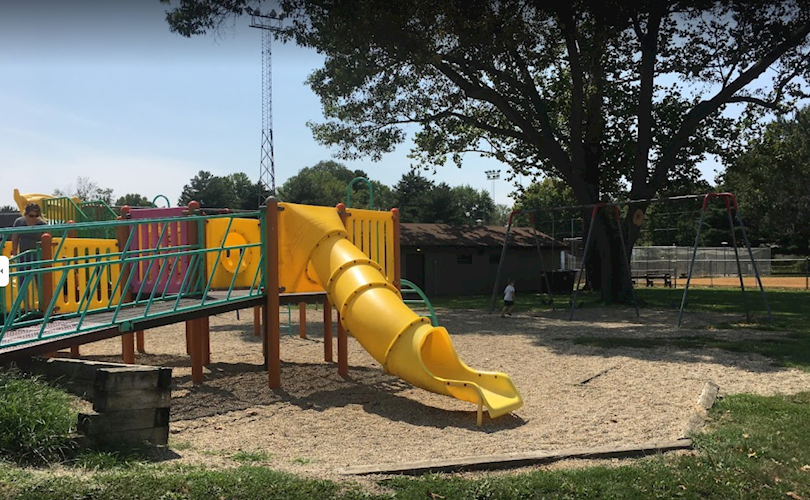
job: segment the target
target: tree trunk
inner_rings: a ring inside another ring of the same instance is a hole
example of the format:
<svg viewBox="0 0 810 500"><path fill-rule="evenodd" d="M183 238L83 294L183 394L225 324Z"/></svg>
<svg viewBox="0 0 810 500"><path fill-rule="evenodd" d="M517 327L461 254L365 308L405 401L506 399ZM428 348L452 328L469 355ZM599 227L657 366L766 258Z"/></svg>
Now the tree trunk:
<svg viewBox="0 0 810 500"><path fill-rule="evenodd" d="M626 221L617 220L614 207L608 206L598 209L594 224L587 256L587 285L594 291L599 291L601 299L605 304L618 303L632 304L632 289L629 258L631 254L632 246L630 242ZM586 222L590 217L592 212L588 212ZM632 241L636 242L637 234Z"/></svg>

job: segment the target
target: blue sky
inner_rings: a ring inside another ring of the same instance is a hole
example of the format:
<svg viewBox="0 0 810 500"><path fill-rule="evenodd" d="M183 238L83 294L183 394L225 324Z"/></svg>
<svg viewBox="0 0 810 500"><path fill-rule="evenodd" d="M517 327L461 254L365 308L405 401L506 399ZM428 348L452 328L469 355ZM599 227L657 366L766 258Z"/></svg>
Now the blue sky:
<svg viewBox="0 0 810 500"><path fill-rule="evenodd" d="M69 189L80 175L114 191L115 198L133 192L152 198L162 193L175 205L183 187L201 169L219 175L244 171L254 182L259 176L261 125L261 31L248 27L249 19L238 19L219 36L210 35L187 38L169 32L164 16L168 7L155 0L87 0L47 2L8 0L0 6L0 205L13 204L13 188L25 193L51 193L56 189ZM276 178L278 186L302 168L333 157L334 151L316 143L305 122L322 120L320 102L303 81L324 60L316 52L291 45L273 44L273 107ZM463 184L490 191L494 184L486 179L485 170L506 168L497 162L467 154L463 170L450 165L427 177L456 186ZM392 187L410 167L407 144L377 163L366 161L343 162L351 169L364 169L370 177ZM493 186L496 202L511 205L505 174ZM713 179L715 163L704 167L704 178Z"/></svg>

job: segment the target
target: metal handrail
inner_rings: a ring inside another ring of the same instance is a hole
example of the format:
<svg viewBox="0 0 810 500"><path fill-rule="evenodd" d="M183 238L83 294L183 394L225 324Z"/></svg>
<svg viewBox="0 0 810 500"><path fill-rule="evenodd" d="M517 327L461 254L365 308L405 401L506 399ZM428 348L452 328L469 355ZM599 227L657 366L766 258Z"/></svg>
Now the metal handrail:
<svg viewBox="0 0 810 500"><path fill-rule="evenodd" d="M172 223L182 222L201 225L207 219L230 217L228 230L235 217L245 217L246 213L168 218L107 221L63 226L65 230L74 230L81 226L117 228L123 226L128 228L126 243L121 251L106 253L98 249L111 250L108 244L88 253L87 248L79 255L61 255L63 246L69 238L53 239L53 258L43 259L41 251L37 253L36 260L23 263L14 263L10 273L13 280L12 288L0 290L0 312L5 314L0 332L0 344L4 348L109 327L120 327L146 319L195 311L225 303L237 303L263 295L263 272L264 252L260 252L260 262L248 289L241 288L237 296L235 286L236 280L232 279L221 297L211 296L213 273L206 277L204 256L216 251L215 267L225 250L241 251L236 269L240 269L247 249L263 247L263 242L229 245L224 240L216 247L208 248L193 244L172 246L164 245L167 228ZM154 246L135 248L131 246L139 225L152 224L164 222ZM157 280L147 297L142 282L131 298L126 295L139 266L148 274L156 267L160 269ZM67 290L67 299L73 301L75 312L63 312L58 309L67 288L68 277L82 275L82 293L73 298L73 290ZM175 274L180 258L189 257L188 269L177 292L169 292L169 279ZM58 319L76 321L69 331L46 333L47 324ZM37 326L38 332L25 338L9 338L9 332ZM53 295L45 302L41 286L45 281L54 284ZM0 232L0 244L16 232L26 232L25 228ZM29 312L41 311L38 318L31 319ZM167 303L167 308L156 309L157 302ZM112 312L111 317L98 317L101 312ZM254 212L262 219L263 213ZM83 241L79 238L72 243Z"/></svg>

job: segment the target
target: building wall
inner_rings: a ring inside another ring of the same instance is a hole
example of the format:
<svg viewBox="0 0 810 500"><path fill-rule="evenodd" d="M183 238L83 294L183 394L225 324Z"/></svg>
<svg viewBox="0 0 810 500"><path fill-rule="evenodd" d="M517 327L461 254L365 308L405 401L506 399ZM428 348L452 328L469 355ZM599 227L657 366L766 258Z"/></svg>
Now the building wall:
<svg viewBox="0 0 810 500"><path fill-rule="evenodd" d="M428 296L451 295L488 295L492 293L497 273L501 250L458 249L449 247L439 248L423 248L420 253L413 248L402 248L402 277L414 282L422 288ZM501 277L498 294L500 296L508 278L515 278L517 292L539 292L541 288L541 265L536 249L508 249ZM553 260L551 250L543 250L543 262L547 268L558 268L560 260L559 250L554 252L555 258ZM418 268L422 259L424 260L424 275L420 277Z"/></svg>

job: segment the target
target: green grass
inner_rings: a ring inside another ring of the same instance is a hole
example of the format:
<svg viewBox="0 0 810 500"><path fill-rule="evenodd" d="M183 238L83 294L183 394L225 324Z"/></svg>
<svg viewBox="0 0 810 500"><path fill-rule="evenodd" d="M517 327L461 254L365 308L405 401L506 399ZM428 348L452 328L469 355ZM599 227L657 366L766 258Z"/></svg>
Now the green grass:
<svg viewBox="0 0 810 500"><path fill-rule="evenodd" d="M711 410L707 433L695 436L696 454L684 456L669 455L582 469L485 476L474 481L446 475L430 475L419 478L398 477L380 482L381 494L365 493L355 486L308 479L247 465L225 470L209 470L193 466L132 464L128 467L74 475L43 469L39 470L23 469L0 463L0 498L35 500L66 498L105 500L230 499L383 499L387 498L452 500L461 499L632 499L667 498L699 499L708 498L779 499L810 498L810 392L796 395L771 397L736 395L722 400Z"/></svg>
<svg viewBox="0 0 810 500"><path fill-rule="evenodd" d="M70 397L62 391L38 379L26 378L13 371L4 370L0 372L0 454L3 458L25 463L37 464L60 460L71 447L70 434L75 426L78 412L72 407Z"/></svg>
<svg viewBox="0 0 810 500"><path fill-rule="evenodd" d="M642 339L624 338L619 335L612 337L582 337L575 339L575 343L605 348L618 347L675 347L687 349L719 348L734 352L757 353L772 359L775 365L810 370L810 292L799 290L766 290L766 297L772 313L773 325L768 321L767 310L758 289L747 289L744 297L738 288L715 288L690 288L684 313L685 319L692 312L732 313L744 319L746 304L750 311L751 322L730 323L726 321L720 321L710 326L709 330L758 330L786 332L782 335L763 338L753 332L748 339L730 341L711 334L697 334L688 328L683 328L685 335L674 338ZM679 309L683 291L660 288L651 289L643 288L638 290L641 316L646 310ZM431 299L435 308L489 310L491 296L467 296L463 297L439 297ZM519 296L513 311L519 313L536 313L550 310L552 306L542 304L538 294L526 294ZM576 301L585 309L602 307L597 294L580 293ZM556 309L568 309L568 297L555 297ZM496 308L501 307L501 302L496 300Z"/></svg>
<svg viewBox="0 0 810 500"><path fill-rule="evenodd" d="M266 462L272 460L272 455L268 453L256 451L238 451L230 456L231 459L238 462L243 463Z"/></svg>

